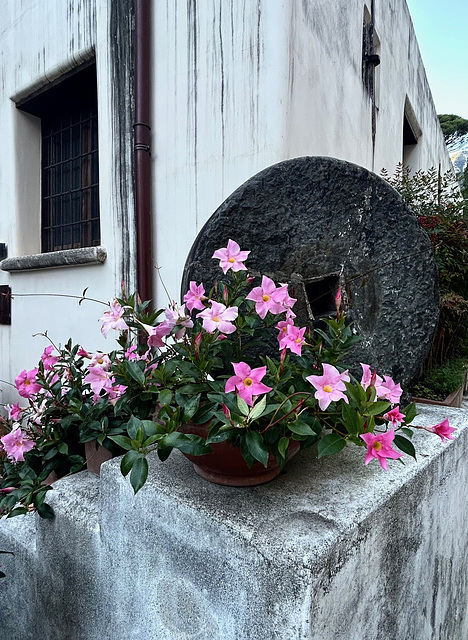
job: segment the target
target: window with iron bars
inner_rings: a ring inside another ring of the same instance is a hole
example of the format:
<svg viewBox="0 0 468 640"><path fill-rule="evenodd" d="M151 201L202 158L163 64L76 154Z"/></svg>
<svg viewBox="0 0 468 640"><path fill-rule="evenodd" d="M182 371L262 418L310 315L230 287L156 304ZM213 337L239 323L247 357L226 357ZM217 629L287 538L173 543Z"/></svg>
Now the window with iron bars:
<svg viewBox="0 0 468 640"><path fill-rule="evenodd" d="M41 118L42 151L41 174L42 179L41 252L47 252L100 245L99 184L98 127L96 76L95 64L91 64L18 106L22 109Z"/></svg>

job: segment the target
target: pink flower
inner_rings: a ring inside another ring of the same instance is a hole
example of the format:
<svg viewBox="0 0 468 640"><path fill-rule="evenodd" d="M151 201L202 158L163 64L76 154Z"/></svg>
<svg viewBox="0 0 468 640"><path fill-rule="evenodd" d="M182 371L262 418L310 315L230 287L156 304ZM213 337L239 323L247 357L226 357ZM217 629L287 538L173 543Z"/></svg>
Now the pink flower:
<svg viewBox="0 0 468 640"><path fill-rule="evenodd" d="M288 315L288 317L293 317L291 318L297 317L291 309L298 300L291 297L288 292L288 285L280 283L280 287L278 289L278 296L279 300L282 304Z"/></svg>
<svg viewBox="0 0 468 640"><path fill-rule="evenodd" d="M187 293L184 295L183 300L186 304L187 308L191 313L193 309L202 310L206 307L205 306L202 301L205 291L203 284L197 285L195 281L190 281L190 287Z"/></svg>
<svg viewBox="0 0 468 640"><path fill-rule="evenodd" d="M111 367L111 361L108 355L101 352L97 352L91 356L91 360L87 368L97 367L101 367L104 371L109 371Z"/></svg>
<svg viewBox="0 0 468 640"><path fill-rule="evenodd" d="M243 263L247 258L250 252L251 251L241 251L239 245L234 241L230 239L226 248L222 248L215 251L212 257L220 260L220 266L224 274L230 269L235 272L242 270L247 270Z"/></svg>
<svg viewBox="0 0 468 640"><path fill-rule="evenodd" d="M201 317L203 322L203 327L208 333L212 333L216 330L223 334L229 334L234 332L237 328L230 322L237 318L238 314L238 307L231 307L227 308L222 304L212 300L210 300L212 307L197 314L197 317Z"/></svg>
<svg viewBox="0 0 468 640"><path fill-rule="evenodd" d="M452 434L456 429L449 426L449 422L447 418L444 421L436 425L429 427L425 427L426 430L436 434L444 441L445 439L449 440L453 440Z"/></svg>
<svg viewBox="0 0 468 640"><path fill-rule="evenodd" d="M184 336L187 328L193 328L193 322L190 317L186 315L185 308L185 304L179 309L175 303L172 308L168 307L165 309L166 321L169 326L171 326L171 331L176 325L181 326L181 329L175 333L175 338L180 339Z"/></svg>
<svg viewBox="0 0 468 640"><path fill-rule="evenodd" d="M138 353L137 349L138 349L137 345L134 345L126 349L124 356L127 360L132 361L137 361L145 358L145 356L139 356Z"/></svg>
<svg viewBox="0 0 468 640"><path fill-rule="evenodd" d="M368 364L360 363L363 370L363 375L360 384L365 391L372 383L374 387L375 385L377 396L376 394L376 399L379 394L379 390L383 382L383 378L377 375L375 371L373 372ZM374 381L372 380L374 376Z"/></svg>
<svg viewBox="0 0 468 640"><path fill-rule="evenodd" d="M81 357L89 358L91 357L89 353L83 348L80 346L77 352L77 355Z"/></svg>
<svg viewBox="0 0 468 640"><path fill-rule="evenodd" d="M44 351L41 356L44 366L44 370L51 370L55 364L59 361L59 357L50 355L54 348L52 344L44 349Z"/></svg>
<svg viewBox="0 0 468 640"><path fill-rule="evenodd" d="M112 329L120 331L127 330L128 326L123 318L125 311L123 307L114 299L110 301L110 310L105 312L99 320L103 322L101 329L102 334L107 338L108 331Z"/></svg>
<svg viewBox="0 0 468 640"><path fill-rule="evenodd" d="M280 341L279 346L280 349L288 348L294 353L300 356L302 346L305 342L304 334L306 330L306 327L300 329L292 324L288 324L286 328L286 335L283 335Z"/></svg>
<svg viewBox="0 0 468 640"><path fill-rule="evenodd" d="M40 391L42 387L36 380L36 376L38 371L37 368L30 371L23 370L15 379L15 386L19 393L22 397L29 398Z"/></svg>
<svg viewBox="0 0 468 640"><path fill-rule="evenodd" d="M393 429L385 433L376 433L378 434L369 433L361 434L360 436L365 442L367 446L367 451L365 459L365 466L374 458L377 458L381 466L385 470L387 470L387 458L396 459L400 458L403 454L396 452L391 446L395 436L394 430Z"/></svg>
<svg viewBox="0 0 468 640"><path fill-rule="evenodd" d="M401 413L398 406L397 406L382 416L387 421L391 422L394 427L400 426L404 421L405 415Z"/></svg>
<svg viewBox="0 0 468 640"><path fill-rule="evenodd" d="M347 370L340 374L338 370L331 364L323 363L323 376L314 375L305 377L316 389L315 397L319 402L320 410L326 410L329 405L332 401L337 401L341 399L349 403L347 396L343 392L347 390L344 382L349 382L350 378Z"/></svg>
<svg viewBox="0 0 468 640"><path fill-rule="evenodd" d="M111 387L114 381L111 377L109 373L102 368L98 366L94 367L90 367L88 375L84 378L84 382L89 384L94 394L99 395L102 390L108 391Z"/></svg>
<svg viewBox="0 0 468 640"><path fill-rule="evenodd" d="M149 336L147 342L148 347L160 348L166 346L162 338L168 336L171 332L172 328L167 321L162 321L159 325L155 326L148 325L143 323L139 323L145 328Z"/></svg>
<svg viewBox="0 0 468 640"><path fill-rule="evenodd" d="M390 376L384 376L384 380L382 384L377 391L378 398L384 398L388 400L393 404L398 403L402 394L402 390L400 384L396 384Z"/></svg>
<svg viewBox="0 0 468 640"><path fill-rule="evenodd" d="M6 408L8 412L8 418L14 420L14 421L18 421L23 410L19 405L19 403L16 403L12 405L6 405Z"/></svg>
<svg viewBox="0 0 468 640"><path fill-rule="evenodd" d="M264 275L262 278L262 285L259 287L255 287L245 298L256 302L255 309L259 316L264 319L267 313L269 312L275 315L286 311L284 300L289 297L287 293L287 286L285 285L277 288L273 280Z"/></svg>
<svg viewBox="0 0 468 640"><path fill-rule="evenodd" d="M253 396L257 396L261 394L267 393L273 389L260 382L266 374L266 366L252 369L244 362L239 363L233 363L235 374L226 381L225 392L237 391L238 395L250 406L253 406Z"/></svg>
<svg viewBox="0 0 468 640"><path fill-rule="evenodd" d="M277 326L275 327L280 331L277 337L281 350L281 341L286 337L289 325L290 326L294 326L294 321L292 317L286 316L286 320L278 322Z"/></svg>
<svg viewBox="0 0 468 640"><path fill-rule="evenodd" d="M115 405L117 399L121 397L125 392L128 386L123 385L113 384L113 385L105 389L108 393L108 397L110 404Z"/></svg>
<svg viewBox="0 0 468 640"><path fill-rule="evenodd" d="M20 462L24 461L24 454L34 448L34 442L27 437L21 430L20 427L0 438L7 456L14 462Z"/></svg>

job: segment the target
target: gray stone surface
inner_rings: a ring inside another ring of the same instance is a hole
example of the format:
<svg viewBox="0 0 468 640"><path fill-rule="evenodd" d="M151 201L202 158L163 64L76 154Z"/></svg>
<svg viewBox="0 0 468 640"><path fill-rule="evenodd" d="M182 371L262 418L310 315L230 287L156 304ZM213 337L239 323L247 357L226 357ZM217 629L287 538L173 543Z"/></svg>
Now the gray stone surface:
<svg viewBox="0 0 468 640"><path fill-rule="evenodd" d="M181 455L173 455L164 465L153 456L147 485L135 496L119 470L119 459L105 463L100 481L87 472L56 482L52 500L57 519L45 523L33 515L0 521L0 548L15 550L17 556L0 560L8 577L0 582L0 629L7 640L120 640L150 638L161 640L448 640L465 640L468 636L468 559L466 498L468 419L465 410L423 406L415 424L435 424L447 416L458 429L455 441L445 446L438 437L416 434L418 461L407 459L405 466L392 461L386 474L376 462L363 466L364 450L347 449L334 458L312 459L309 452L299 453L279 479L265 486L236 489L205 483Z"/></svg>
<svg viewBox="0 0 468 640"><path fill-rule="evenodd" d="M72 266L95 264L100 264L104 263L107 257L107 252L103 246L63 250L52 252L22 256L7 258L0 262L0 268L5 271L13 272L18 271L28 271L38 269L43 269Z"/></svg>
<svg viewBox="0 0 468 640"><path fill-rule="evenodd" d="M430 241L416 219L393 188L376 175L361 167L332 158L304 157L282 162L264 170L239 187L217 210L199 233L186 262L182 287L183 294L188 288L190 280L203 281L206 289L223 275L212 255L215 250L226 245L229 238L237 241L244 250L252 250L246 265L252 274L267 274L278 282L290 282L297 298L298 320L303 324L310 321L310 312L302 283L308 283L319 277L335 274L345 286L348 316L356 323L357 331L364 339L351 358L356 370L361 360L406 384L419 368L427 353L438 316L438 294L436 270Z"/></svg>

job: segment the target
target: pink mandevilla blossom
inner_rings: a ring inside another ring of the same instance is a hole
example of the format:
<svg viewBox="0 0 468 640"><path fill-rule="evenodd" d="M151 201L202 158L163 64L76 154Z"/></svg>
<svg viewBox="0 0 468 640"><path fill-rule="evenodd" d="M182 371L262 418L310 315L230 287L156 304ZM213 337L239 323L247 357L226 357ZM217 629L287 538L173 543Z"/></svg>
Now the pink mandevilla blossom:
<svg viewBox="0 0 468 640"><path fill-rule="evenodd" d="M269 312L275 315L285 312L287 308L284 303L284 301L288 295L286 286L276 287L275 282L266 276L262 276L262 283L260 287L255 287L245 298L255 302L255 309L259 316L264 319L268 312Z"/></svg>
<svg viewBox="0 0 468 640"><path fill-rule="evenodd" d="M219 265L225 275L229 269L235 272L242 270L247 270L243 263L247 258L250 252L251 251L241 251L239 245L234 241L230 239L226 248L222 248L215 251L212 257L220 260Z"/></svg>
<svg viewBox="0 0 468 640"><path fill-rule="evenodd" d="M111 384L113 385L106 389L108 393L108 397L110 404L115 405L117 399L121 397L125 392L128 386L116 384Z"/></svg>
<svg viewBox="0 0 468 640"><path fill-rule="evenodd" d="M383 415L383 418L389 422L391 422L394 427L398 427L403 423L405 418L405 414L402 414L399 409L399 406L397 406L388 412Z"/></svg>
<svg viewBox="0 0 468 640"><path fill-rule="evenodd" d="M282 349L281 345L281 341L283 340L287 333L289 325L290 326L294 326L294 321L292 317L286 316L286 320L278 322L279 323L275 326L279 331L277 338L280 346L280 349Z"/></svg>
<svg viewBox="0 0 468 640"><path fill-rule="evenodd" d="M181 329L175 333L175 338L179 340L185 335L187 328L193 328L193 322L190 317L186 315L185 306L186 305L182 305L179 309L175 303L174 303L172 307L168 307L165 309L166 321L172 330L176 325L181 327Z"/></svg>
<svg viewBox="0 0 468 640"><path fill-rule="evenodd" d="M230 307L226 308L226 306L210 299L211 307L197 314L197 317L201 317L203 322L203 327L208 333L212 333L216 330L223 334L230 334L237 330L232 321L238 317L238 307Z"/></svg>
<svg viewBox="0 0 468 640"><path fill-rule="evenodd" d="M378 434L369 433L361 434L360 436L365 442L367 446L367 451L365 459L365 466L375 458L377 458L381 466L385 470L387 470L387 458L396 459L400 458L403 454L399 453L392 448L391 443L394 441L395 433L393 429L385 433L376 433Z"/></svg>
<svg viewBox="0 0 468 640"><path fill-rule="evenodd" d="M286 334L282 338L279 344L281 349L288 348L294 353L300 356L302 347L305 342L304 334L307 328L305 327L301 329L293 325L288 325L286 329Z"/></svg>
<svg viewBox="0 0 468 640"><path fill-rule="evenodd" d="M16 403L12 405L6 405L6 408L8 412L8 418L14 420L14 421L18 421L23 410L19 405L19 403Z"/></svg>
<svg viewBox="0 0 468 640"><path fill-rule="evenodd" d="M151 348L153 347L158 348L164 347L165 344L162 338L168 336L171 332L172 327L170 325L167 321L162 321L159 325L155 326L148 325L143 323L139 323L145 328L148 334L147 346Z"/></svg>
<svg viewBox="0 0 468 640"><path fill-rule="evenodd" d="M89 373L84 377L84 382L90 384L90 386L95 395L99 395L103 389L107 392L111 387L114 381L114 380L107 371L100 367L89 367Z"/></svg>
<svg viewBox="0 0 468 640"><path fill-rule="evenodd" d="M20 462L24 461L24 454L34 448L34 442L27 437L21 430L20 428L17 428L1 438L1 441L8 458L14 462Z"/></svg>
<svg viewBox="0 0 468 640"><path fill-rule="evenodd" d="M237 391L238 395L250 406L253 406L253 397L262 394L267 393L273 389L262 383L261 381L266 374L266 366L252 369L245 362L233 363L235 374L226 381L225 392Z"/></svg>
<svg viewBox="0 0 468 640"><path fill-rule="evenodd" d="M202 301L205 291L203 284L197 285L195 281L190 281L190 287L186 294L184 295L183 299L189 312L192 312L193 309L202 310L206 307L205 306Z"/></svg>
<svg viewBox="0 0 468 640"><path fill-rule="evenodd" d="M323 375L320 376L316 375L308 376L305 378L316 388L315 398L318 400L321 411L326 410L329 405L332 401L337 401L341 399L349 403L347 396L343 393L346 389L345 382L349 382L350 378L347 370L341 374L334 366L324 362L323 367Z"/></svg>
<svg viewBox="0 0 468 640"><path fill-rule="evenodd" d="M41 356L42 361L44 365L44 369L47 371L52 369L57 362L59 361L59 357L51 355L54 348L52 344L44 349L44 351Z"/></svg>
<svg viewBox="0 0 468 640"><path fill-rule="evenodd" d="M375 371L373 372L368 364L360 363L363 370L363 375L360 384L365 391L371 384L374 376L373 386L374 386L376 390L376 394L375 401L379 397L383 397L383 393L385 393L388 389L381 389L383 383L383 379L381 376L377 375Z"/></svg>
<svg viewBox="0 0 468 640"><path fill-rule="evenodd" d="M108 333L111 329L121 331L127 330L128 326L123 318L125 310L114 298L110 302L110 310L105 312L99 320L103 322L101 329L102 334L106 337Z"/></svg>
<svg viewBox="0 0 468 640"><path fill-rule="evenodd" d="M77 352L77 356L82 357L89 358L91 357L89 353L82 347L80 346Z"/></svg>
<svg viewBox="0 0 468 640"><path fill-rule="evenodd" d="M15 379L15 386L19 393L22 397L29 398L40 391L42 387L36 380L36 376L38 371L37 368L29 371L23 370Z"/></svg>
<svg viewBox="0 0 468 640"><path fill-rule="evenodd" d="M145 355L141 356L140 357L138 353L138 349L137 345L133 345L128 348L125 352L124 356L127 360L132 361L139 361L137 360L145 359Z"/></svg>
<svg viewBox="0 0 468 640"><path fill-rule="evenodd" d="M398 403L402 394L402 390L400 384L395 383L392 378L388 376L384 376L383 382L381 386L377 392L378 398L384 398L388 400L393 404Z"/></svg>
<svg viewBox="0 0 468 640"><path fill-rule="evenodd" d="M104 371L109 371L111 367L111 361L108 355L101 352L97 352L92 355L91 360L87 368L97 367L101 367Z"/></svg>
<svg viewBox="0 0 468 640"><path fill-rule="evenodd" d="M444 421L436 425L429 427L425 427L426 430L436 434L444 441L445 439L450 440L454 439L451 434L457 429L449 426L449 420L446 418Z"/></svg>

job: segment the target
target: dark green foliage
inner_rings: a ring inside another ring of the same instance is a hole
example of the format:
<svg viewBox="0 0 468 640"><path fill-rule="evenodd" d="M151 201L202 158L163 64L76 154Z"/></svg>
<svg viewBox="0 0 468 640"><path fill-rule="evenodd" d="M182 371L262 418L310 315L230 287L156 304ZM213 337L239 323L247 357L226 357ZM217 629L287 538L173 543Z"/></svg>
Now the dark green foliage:
<svg viewBox="0 0 468 640"><path fill-rule="evenodd" d="M455 138L468 133L468 120L453 114L442 114L438 115L439 121L445 138L446 144L450 144Z"/></svg>

